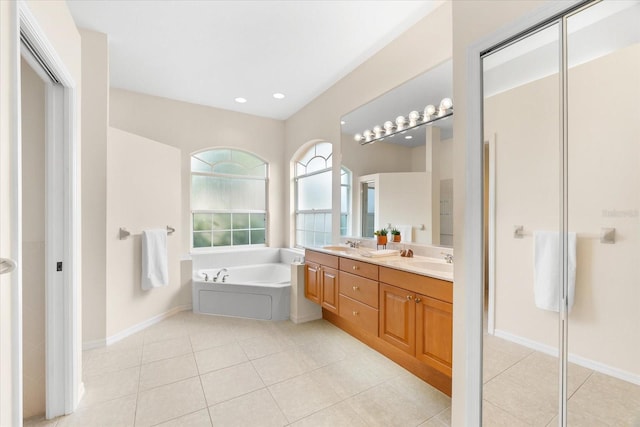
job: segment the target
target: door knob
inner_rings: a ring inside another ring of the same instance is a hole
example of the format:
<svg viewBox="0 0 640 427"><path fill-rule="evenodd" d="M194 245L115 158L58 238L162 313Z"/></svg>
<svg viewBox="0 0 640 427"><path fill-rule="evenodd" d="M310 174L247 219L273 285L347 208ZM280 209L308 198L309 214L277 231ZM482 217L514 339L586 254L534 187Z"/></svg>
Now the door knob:
<svg viewBox="0 0 640 427"><path fill-rule="evenodd" d="M356 291L360 288L358 286L354 286L351 288L355 291Z"/></svg>
<svg viewBox="0 0 640 427"><path fill-rule="evenodd" d="M415 303L420 303L421 302L421 298L417 297L415 300Z"/></svg>
<svg viewBox="0 0 640 427"><path fill-rule="evenodd" d="M410 301L414 298L413 297L412 295L407 295L406 299Z"/></svg>

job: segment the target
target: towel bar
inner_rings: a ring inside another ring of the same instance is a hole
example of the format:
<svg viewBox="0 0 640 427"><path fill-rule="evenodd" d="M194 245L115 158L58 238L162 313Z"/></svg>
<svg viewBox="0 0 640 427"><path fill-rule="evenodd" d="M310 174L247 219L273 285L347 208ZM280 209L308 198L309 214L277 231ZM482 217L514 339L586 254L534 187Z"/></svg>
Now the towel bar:
<svg viewBox="0 0 640 427"><path fill-rule="evenodd" d="M130 236L132 235L132 233L125 228L124 227L120 227L119 232L119 238L120 240L124 240ZM166 226L168 236L174 233L176 229L170 226ZM133 235L138 235L142 233L135 233L137 234L133 234Z"/></svg>
<svg viewBox="0 0 640 427"><path fill-rule="evenodd" d="M602 227L600 232L598 235L592 234L582 233L578 233L576 237L583 238L595 238L599 239L601 244L615 244L616 237L615 228L606 227ZM531 234L524 231L524 227L521 225L515 225L513 235L514 238L522 238Z"/></svg>

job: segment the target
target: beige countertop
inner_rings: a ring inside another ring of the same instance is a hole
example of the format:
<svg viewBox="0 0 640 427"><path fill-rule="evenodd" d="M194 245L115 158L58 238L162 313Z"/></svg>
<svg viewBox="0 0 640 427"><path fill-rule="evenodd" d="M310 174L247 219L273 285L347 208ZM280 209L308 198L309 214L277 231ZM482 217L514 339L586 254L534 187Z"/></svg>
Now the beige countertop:
<svg viewBox="0 0 640 427"><path fill-rule="evenodd" d="M446 263L444 259L426 257L422 256L415 256L411 258L396 255L376 257L367 256L363 255L374 250L369 248L352 248L347 246L337 245L332 245L329 247L308 248L311 250L328 254L352 259L382 266L431 277L442 280L453 282L453 264Z"/></svg>

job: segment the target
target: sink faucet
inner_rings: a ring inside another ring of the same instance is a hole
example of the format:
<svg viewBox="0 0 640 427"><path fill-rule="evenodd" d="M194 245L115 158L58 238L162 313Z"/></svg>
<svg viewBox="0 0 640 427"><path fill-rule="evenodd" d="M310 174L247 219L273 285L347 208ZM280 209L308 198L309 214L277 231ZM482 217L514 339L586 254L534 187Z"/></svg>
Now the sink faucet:
<svg viewBox="0 0 640 427"><path fill-rule="evenodd" d="M354 248L358 248L360 244L360 242L356 241L347 241L346 243L349 247Z"/></svg>
<svg viewBox="0 0 640 427"><path fill-rule="evenodd" d="M453 258L454 258L452 254L444 253L442 253L446 262L451 264L452 262L453 264Z"/></svg>
<svg viewBox="0 0 640 427"><path fill-rule="evenodd" d="M208 275L207 273L203 273L205 283L206 282L208 281Z"/></svg>
<svg viewBox="0 0 640 427"><path fill-rule="evenodd" d="M219 270L215 277L213 278L213 282L217 282L220 277L221 274L224 273L228 272L229 271L225 268L221 268L223 269Z"/></svg>

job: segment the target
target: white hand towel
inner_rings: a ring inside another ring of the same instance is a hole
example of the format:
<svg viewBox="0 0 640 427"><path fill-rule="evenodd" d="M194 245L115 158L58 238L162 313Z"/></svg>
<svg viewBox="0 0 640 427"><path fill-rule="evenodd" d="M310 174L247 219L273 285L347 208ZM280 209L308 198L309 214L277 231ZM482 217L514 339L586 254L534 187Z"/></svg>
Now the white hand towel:
<svg viewBox="0 0 640 427"><path fill-rule="evenodd" d="M534 236L534 291L535 303L538 308L551 311L559 312L562 281L561 273L560 232L544 231L535 231ZM568 232L568 306L570 310L574 303L576 270L576 232Z"/></svg>
<svg viewBox="0 0 640 427"><path fill-rule="evenodd" d="M141 286L143 290L148 290L159 287L168 285L169 281L168 276L167 241L167 229L158 229L156 230L146 230L142 232L142 263Z"/></svg>

